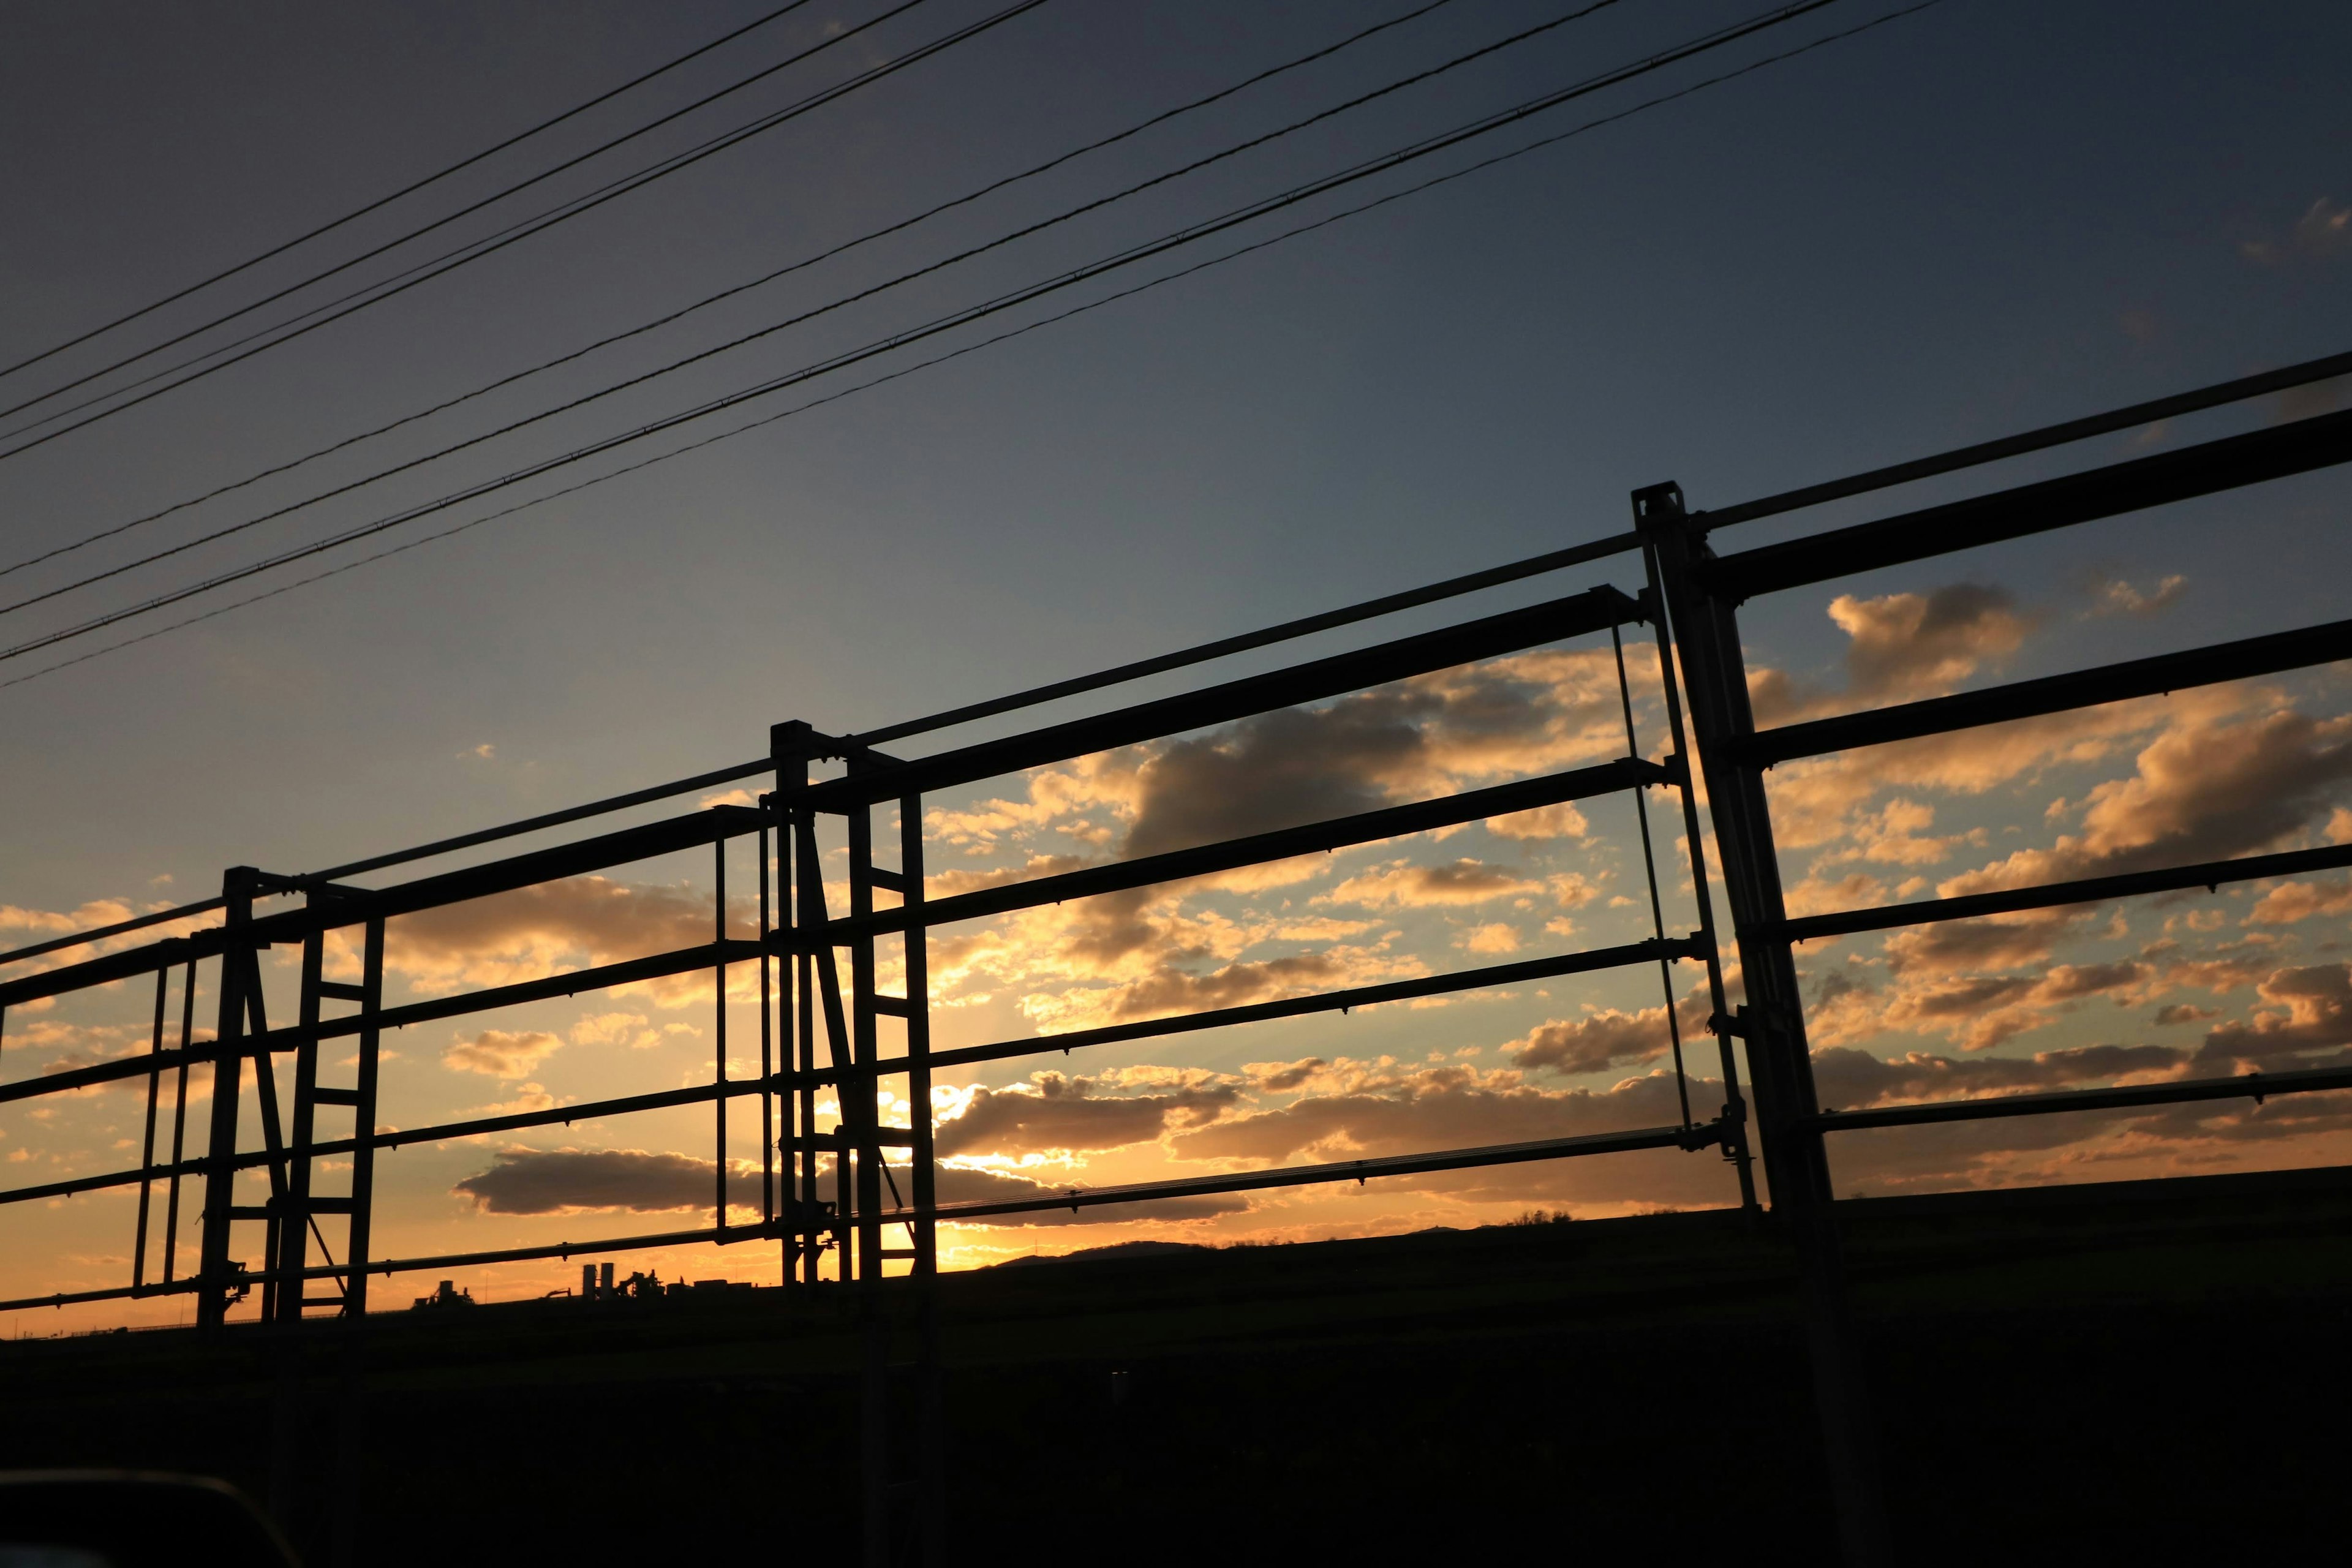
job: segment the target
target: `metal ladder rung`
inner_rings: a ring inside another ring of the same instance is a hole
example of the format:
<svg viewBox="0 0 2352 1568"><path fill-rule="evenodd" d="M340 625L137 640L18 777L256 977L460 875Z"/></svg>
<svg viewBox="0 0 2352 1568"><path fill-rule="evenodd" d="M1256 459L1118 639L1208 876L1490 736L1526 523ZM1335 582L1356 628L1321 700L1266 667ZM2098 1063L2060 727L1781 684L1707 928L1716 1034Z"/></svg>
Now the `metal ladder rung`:
<svg viewBox="0 0 2352 1568"><path fill-rule="evenodd" d="M908 997L885 994L877 993L871 999L872 1005L877 1013L901 1017L911 1017L915 1010L914 1005Z"/></svg>
<svg viewBox="0 0 2352 1568"><path fill-rule="evenodd" d="M908 880L902 873L876 866L868 866L867 870L868 879L874 887L904 896L908 886Z"/></svg>
<svg viewBox="0 0 2352 1568"><path fill-rule="evenodd" d="M361 1101L359 1089L322 1087L315 1087L310 1091L313 1105L342 1106L356 1109Z"/></svg>
<svg viewBox="0 0 2352 1568"><path fill-rule="evenodd" d="M317 993L321 997L363 1004L369 1004L372 999L366 988L361 984L322 980L317 983Z"/></svg>

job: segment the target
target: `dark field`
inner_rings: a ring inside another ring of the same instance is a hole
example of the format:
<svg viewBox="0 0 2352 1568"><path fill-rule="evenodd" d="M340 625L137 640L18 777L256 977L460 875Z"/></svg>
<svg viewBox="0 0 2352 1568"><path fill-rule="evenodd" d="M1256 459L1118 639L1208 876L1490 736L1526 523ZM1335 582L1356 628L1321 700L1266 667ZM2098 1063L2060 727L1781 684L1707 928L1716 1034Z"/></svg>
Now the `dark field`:
<svg viewBox="0 0 2352 1568"><path fill-rule="evenodd" d="M1706 1213L1003 1268L942 1281L950 1540L960 1561L1281 1562L1486 1559L1526 1548L1554 1561L1828 1562L1834 1554L1789 1264L1769 1226ZM2352 1379L2352 1172L1841 1204L1882 1431L1899 1557L1909 1563L2345 1561L2344 1427ZM299 1438L278 1451L310 1560L326 1563L341 1407L359 1400L359 1563L856 1557L858 1326L846 1305L741 1291L672 1302L528 1303L378 1317L361 1345L331 1330L304 1336ZM184 1331L0 1344L0 1466L125 1465L206 1471L270 1492L273 1425L297 1370L264 1333L239 1328L209 1343ZM892 1359L911 1359L915 1335L899 1322Z"/></svg>

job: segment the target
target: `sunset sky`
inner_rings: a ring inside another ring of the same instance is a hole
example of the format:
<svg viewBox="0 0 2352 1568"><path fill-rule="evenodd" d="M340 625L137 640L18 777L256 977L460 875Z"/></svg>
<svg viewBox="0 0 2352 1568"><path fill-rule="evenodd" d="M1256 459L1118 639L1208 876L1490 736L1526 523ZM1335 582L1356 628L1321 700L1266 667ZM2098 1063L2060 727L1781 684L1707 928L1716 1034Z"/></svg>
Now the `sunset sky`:
<svg viewBox="0 0 2352 1568"><path fill-rule="evenodd" d="M2318 3L2242 7L1954 0L1132 297L310 585L113 650L191 617L783 411L1900 8L1853 1L1142 266L530 483L0 665L0 942L9 947L217 891L221 867L298 872L743 760L785 719L859 730L1616 531L1629 491L1679 480L1695 508L1717 504L2352 346L2351 15ZM1 567L212 490L738 285L1419 6L1057 0L543 236L121 416L0 460ZM18 17L0 58L0 363L13 363L399 187L761 14L764 5L48 6ZM1318 1017L948 1074L937 1111L943 1196L1025 1181L1088 1184L1670 1123L1675 1098L1654 970ZM2351 881L2318 879L1869 936L1800 954L1824 1103L1858 1105L2336 1061L2352 1046ZM932 939L935 1043L944 1048L1536 955L1647 935L1630 796L941 931ZM1790 904L1799 913L2352 839L2352 689L2340 668L1786 765L1769 775ZM1910 699L2343 616L2352 477L2332 473L1759 600L1742 612L1759 722ZM1609 640L1592 637L941 795L926 819L933 893L1451 792L1621 754L1623 729ZM576 411L0 617L10 647L864 345L1750 16L1750 8L1628 0L1194 174ZM1457 0L1306 68L666 328L0 580L0 605L275 510L867 287L1567 14L1521 0ZM712 1185L708 1112L698 1109L404 1150L380 1160L380 1258L701 1224ZM1120 1212L956 1227L942 1239L957 1266L1148 1237L1227 1243L1494 1223L1531 1205L1582 1215L1736 1199L1714 1154L1663 1153L1192 1201L1147 1220ZM394 1126L708 1079L717 998L707 975L410 1031L389 1039L382 1120ZM2352 1155L2352 1110L2337 1096L1847 1136L1832 1149L1841 1194L2338 1163ZM394 1000L490 984L709 940L707 851L394 925ZM560 130L134 327L0 380L1 407L307 275L890 7L815 5ZM910 50L1002 7L934 0L548 186L548 201ZM0 1208L0 1297L124 1282L131 1197ZM134 1163L143 1091L0 1107L7 1186ZM144 1048L152 992L142 983L16 1012L0 1047L0 1080ZM1640 585L1631 558L1211 667L1216 679L1602 584ZM2092 442L1998 471L2000 483L2341 406L2334 385ZM773 1279L772 1246L630 1256L665 1277ZM1749 526L1727 547L1963 491L1935 485ZM908 744L906 752L1178 689L1179 676ZM1668 928L1691 923L1678 819L1653 799ZM1654 652L1640 627L1626 653L1643 750L1664 739ZM493 1300L576 1282L576 1266L516 1264L460 1279ZM179 1319L183 1299L0 1323L0 1331ZM754 974L728 997L730 1058L756 1060ZM292 1011L292 953L266 959L274 1016ZM1702 1035L1692 1057L1694 1109L1720 1102ZM0 454L59 404L0 417ZM531 206L493 209L451 227L486 236ZM747 932L749 844L729 879ZM404 1275L377 1289L402 1306L433 1280Z"/></svg>

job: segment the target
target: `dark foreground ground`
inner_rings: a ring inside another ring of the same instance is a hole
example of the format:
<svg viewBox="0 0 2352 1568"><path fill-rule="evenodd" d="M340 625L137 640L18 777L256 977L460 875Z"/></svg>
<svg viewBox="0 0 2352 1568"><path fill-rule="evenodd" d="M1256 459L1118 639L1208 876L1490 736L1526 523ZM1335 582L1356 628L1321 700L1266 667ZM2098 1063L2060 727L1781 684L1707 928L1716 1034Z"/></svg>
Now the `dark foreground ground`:
<svg viewBox="0 0 2352 1568"><path fill-rule="evenodd" d="M950 1529L958 1562L1274 1563L1447 1561L1816 1563L1835 1555L1789 1261L1769 1230L1714 1213L1002 1268L943 1282ZM2352 1171L1842 1205L1904 1563L2333 1563L2352 1560L2345 1432L2352 1421ZM380 1317L362 1345L359 1563L856 1561L856 1327L842 1306L744 1291L674 1302L530 1303ZM272 1418L289 1363L257 1330L204 1342L177 1331L0 1343L0 1466L123 1465L209 1471L269 1492ZM322 1564L348 1344L310 1335L291 1480L295 1532Z"/></svg>

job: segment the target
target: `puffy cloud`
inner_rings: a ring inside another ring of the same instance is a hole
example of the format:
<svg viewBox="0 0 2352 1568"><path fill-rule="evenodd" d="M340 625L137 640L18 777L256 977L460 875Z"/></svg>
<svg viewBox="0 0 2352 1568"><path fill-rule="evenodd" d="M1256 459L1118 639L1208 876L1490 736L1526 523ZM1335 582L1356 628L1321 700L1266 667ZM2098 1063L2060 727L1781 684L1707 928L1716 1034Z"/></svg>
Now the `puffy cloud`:
<svg viewBox="0 0 2352 1568"><path fill-rule="evenodd" d="M443 1063L453 1070L469 1072L509 1080L520 1079L536 1070L539 1063L564 1043L559 1036L542 1031L513 1032L488 1029L470 1038L459 1037L443 1051Z"/></svg>
<svg viewBox="0 0 2352 1568"><path fill-rule="evenodd" d="M589 1151L568 1148L548 1151L520 1149L498 1152L489 1169L457 1183L453 1191L471 1199L484 1213L530 1215L623 1210L645 1213L710 1208L716 1196L717 1167L713 1162L678 1153L630 1149ZM760 1202L758 1167L731 1162L728 1176L729 1208L757 1209Z"/></svg>
<svg viewBox="0 0 2352 1568"><path fill-rule="evenodd" d="M2272 847L2308 825L2352 774L2352 716L2319 721L2283 706L2257 716L2228 721L2209 713L2185 714L2137 754L2134 776L2100 784L2090 792L2081 836L2061 836L2051 849L2022 849L1992 865L1939 884L1944 896L2230 858Z"/></svg>
<svg viewBox="0 0 2352 1568"><path fill-rule="evenodd" d="M2099 1045L2038 1053L2030 1058L1979 1057L1960 1059L1917 1051L1887 1059L1856 1048L1831 1047L1814 1052L1813 1068L1819 1100L1825 1108L1853 1110L1885 1103L1922 1101L2014 1092L2038 1092L2096 1083L2156 1080L2181 1075L2190 1059L2188 1051L2156 1046Z"/></svg>
<svg viewBox="0 0 2352 1568"><path fill-rule="evenodd" d="M1565 802L1485 819L1484 826L1497 837L1517 840L1538 840L1562 838L1584 839L1590 835L1590 823L1573 802Z"/></svg>
<svg viewBox="0 0 2352 1568"><path fill-rule="evenodd" d="M2082 965L2060 964L2033 975L1922 973L1916 971L1898 976L1895 987L1884 993L1853 980L1822 998L1810 1022L1811 1037L1823 1044L1843 1044L1892 1030L1941 1034L1971 1052L1988 1049L2019 1035L2045 1026L2088 997L2142 990L2155 978L2152 969L2136 960Z"/></svg>
<svg viewBox="0 0 2352 1568"><path fill-rule="evenodd" d="M1592 1012L1576 1020L1549 1020L1502 1047L1515 1068L1526 1071L1546 1071L1567 1077L1648 1062L1667 1054L1670 1045L1664 1005L1629 1014L1614 1009Z"/></svg>
<svg viewBox="0 0 2352 1568"><path fill-rule="evenodd" d="M1519 936L1515 929L1507 924L1494 922L1475 926L1462 932L1456 937L1457 943L1470 952L1487 955L1508 953L1517 951L1521 944Z"/></svg>
<svg viewBox="0 0 2352 1568"><path fill-rule="evenodd" d="M575 1022L570 1032L571 1042L577 1046L588 1047L625 1044L635 1048L648 1048L660 1043L663 1034L649 1027L646 1016L615 1011L592 1016Z"/></svg>
<svg viewBox="0 0 2352 1568"><path fill-rule="evenodd" d="M2230 1022L2210 1031L2197 1054L2199 1064L2216 1068L2230 1064L2256 1068L2333 1065L2333 1061L2287 1059L2352 1045L2352 966L2338 963L2277 969L2260 983L2256 993L2268 1006L2256 1012L2250 1023Z"/></svg>
<svg viewBox="0 0 2352 1568"><path fill-rule="evenodd" d="M1015 1154L1099 1151L1156 1141L1170 1128L1193 1128L1213 1121L1238 1102L1239 1088L1230 1081L1182 1083L1163 1093L1106 1093L1107 1080L1047 1071L1034 1074L1029 1083L999 1089L975 1089L960 1115L939 1122L934 1144L942 1155L976 1153Z"/></svg>
<svg viewBox="0 0 2352 1568"><path fill-rule="evenodd" d="M2352 908L2352 877L2311 882L2289 881L2268 889L2246 919L2249 924L2292 924L2315 916L2340 914Z"/></svg>
<svg viewBox="0 0 2352 1568"><path fill-rule="evenodd" d="M1541 890L1543 884L1509 869L1465 858L1448 863L1422 866L1402 861L1346 879L1318 901L1373 907L1465 906Z"/></svg>
<svg viewBox="0 0 2352 1568"><path fill-rule="evenodd" d="M596 875L564 879L398 918L387 925L385 965L422 989L436 991L498 984L709 942L715 933L710 894L683 886L635 886ZM680 1005L710 996L711 976L705 971L623 989L651 993L661 1005ZM341 968L357 963L350 931L330 933ZM730 910L739 933L746 923L747 905Z"/></svg>
<svg viewBox="0 0 2352 1568"><path fill-rule="evenodd" d="M1866 600L1841 595L1829 605L1829 616L1852 639L1845 657L1853 696L1874 699L1890 699L1950 689L1986 664L2017 651L2032 626L2004 589L1961 583L1939 588L1927 595L1901 594Z"/></svg>
<svg viewBox="0 0 2352 1568"><path fill-rule="evenodd" d="M2115 580L2101 584L2094 594L2092 607L2084 614L2092 618L2116 615L2150 616L2161 613L2179 602L2188 580L2179 574L2163 577L2153 588L2143 591L2125 580Z"/></svg>

